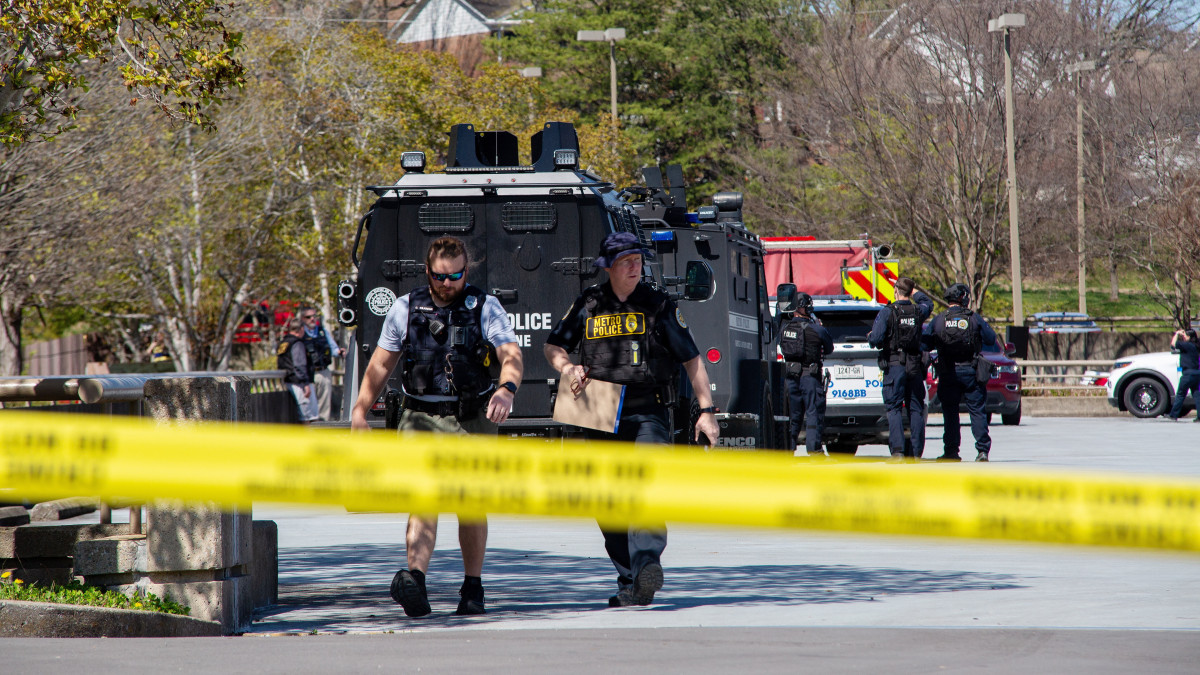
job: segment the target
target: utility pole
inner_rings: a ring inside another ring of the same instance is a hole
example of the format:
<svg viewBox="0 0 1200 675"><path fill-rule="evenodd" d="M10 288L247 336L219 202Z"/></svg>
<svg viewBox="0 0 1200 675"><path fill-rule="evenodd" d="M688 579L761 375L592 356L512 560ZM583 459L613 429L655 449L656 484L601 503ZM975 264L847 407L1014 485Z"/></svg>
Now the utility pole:
<svg viewBox="0 0 1200 675"><path fill-rule="evenodd" d="M1076 183L1077 191L1077 235L1078 309L1080 313L1087 314L1086 283L1086 233L1084 188L1085 190L1083 131L1084 118L1080 84L1081 72L1095 70L1095 61L1088 60L1068 65L1066 71L1075 76L1076 119L1077 167Z"/></svg>
<svg viewBox="0 0 1200 675"><path fill-rule="evenodd" d="M617 73L615 55L615 43L626 38L626 30L622 28L610 28L603 31L593 30L581 30L577 32L577 41L602 42L608 42L610 47L610 84L611 114L614 122L617 118Z"/></svg>
<svg viewBox="0 0 1200 675"><path fill-rule="evenodd" d="M1007 186L1009 207L1010 233L1010 253L1012 269L1013 326L1024 327L1025 317L1023 308L1019 240L1019 218L1016 173L1013 110L1011 42L1010 29L1026 26L1025 15L1018 13L1009 13L988 21L989 32L1002 32L1005 70L1005 100L1007 171Z"/></svg>

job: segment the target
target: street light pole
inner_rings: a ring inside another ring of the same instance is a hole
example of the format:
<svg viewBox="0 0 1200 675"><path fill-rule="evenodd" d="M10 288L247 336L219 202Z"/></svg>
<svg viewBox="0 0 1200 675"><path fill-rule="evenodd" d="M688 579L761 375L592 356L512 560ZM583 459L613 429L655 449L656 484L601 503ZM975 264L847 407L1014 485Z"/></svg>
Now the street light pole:
<svg viewBox="0 0 1200 675"><path fill-rule="evenodd" d="M626 32L624 28L609 28L604 31L588 30L581 30L577 32L577 41L608 42L610 47L610 86L611 114L614 122L617 118L617 73L615 55L615 43L626 38Z"/></svg>
<svg viewBox="0 0 1200 675"><path fill-rule="evenodd" d="M1009 207L1010 231L1010 254L1012 267L1013 317L1013 326L1024 327L1025 317L1023 307L1019 239L1019 221L1017 189L1015 167L1015 151L1013 109L1011 47L1010 29L1025 26L1025 14L1009 13L988 21L989 32L1002 32L1005 61L1005 98L1007 173L1007 184Z"/></svg>
<svg viewBox="0 0 1200 675"><path fill-rule="evenodd" d="M1079 307L1079 313L1087 314L1086 285L1086 238L1084 184L1083 111L1080 82L1081 72L1094 70L1096 66L1095 61L1082 61L1067 66L1066 71L1075 75L1077 163L1077 243L1078 249L1077 260Z"/></svg>

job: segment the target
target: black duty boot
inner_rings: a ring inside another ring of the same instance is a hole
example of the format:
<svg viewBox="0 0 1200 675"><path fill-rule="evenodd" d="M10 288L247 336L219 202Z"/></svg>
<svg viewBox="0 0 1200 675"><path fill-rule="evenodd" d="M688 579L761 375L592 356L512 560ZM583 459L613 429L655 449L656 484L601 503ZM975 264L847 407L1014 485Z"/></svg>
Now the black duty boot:
<svg viewBox="0 0 1200 675"><path fill-rule="evenodd" d="M484 604L484 590L480 581L476 578L471 578L464 581L460 589L460 595L461 599L456 611L456 615L478 615L485 614L486 610Z"/></svg>
<svg viewBox="0 0 1200 675"><path fill-rule="evenodd" d="M632 591L633 581L630 577L622 576L618 576L618 593L610 597L608 605L612 608L629 606L635 604L633 598Z"/></svg>
<svg viewBox="0 0 1200 675"><path fill-rule="evenodd" d="M390 593L393 600L401 605L406 615L412 617L420 617L428 615L431 611L428 601L424 575L423 573L402 569L393 578L390 589Z"/></svg>
<svg viewBox="0 0 1200 675"><path fill-rule="evenodd" d="M654 594L662 588L664 582L662 566L656 562L650 562L645 565L635 578L632 590L632 599L636 605L649 605L653 600Z"/></svg>

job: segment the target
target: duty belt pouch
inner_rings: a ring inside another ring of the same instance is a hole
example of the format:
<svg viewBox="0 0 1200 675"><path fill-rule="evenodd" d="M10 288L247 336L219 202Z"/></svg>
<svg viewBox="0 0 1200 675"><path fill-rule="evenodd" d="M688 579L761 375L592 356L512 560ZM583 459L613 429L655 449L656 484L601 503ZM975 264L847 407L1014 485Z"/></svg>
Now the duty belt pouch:
<svg viewBox="0 0 1200 675"><path fill-rule="evenodd" d="M979 353L974 358L975 379L977 384L984 387L990 381L992 374L996 367Z"/></svg>
<svg viewBox="0 0 1200 675"><path fill-rule="evenodd" d="M804 368L799 362L785 362L785 369L787 376L799 376L803 374Z"/></svg>
<svg viewBox="0 0 1200 675"><path fill-rule="evenodd" d="M456 416L459 421L469 421L473 420L479 415L480 409L480 399L472 397L460 397L457 401L457 414Z"/></svg>

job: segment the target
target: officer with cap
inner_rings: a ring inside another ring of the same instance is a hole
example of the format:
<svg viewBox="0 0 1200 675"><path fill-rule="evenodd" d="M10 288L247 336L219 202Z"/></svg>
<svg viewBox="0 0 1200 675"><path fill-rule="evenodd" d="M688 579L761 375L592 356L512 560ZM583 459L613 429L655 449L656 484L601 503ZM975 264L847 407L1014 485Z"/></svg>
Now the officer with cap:
<svg viewBox="0 0 1200 675"><path fill-rule="evenodd" d="M933 302L927 295L919 291L914 294L915 282L908 277L900 277L895 284L895 301L882 308L877 315L867 340L871 347L881 349L882 392L887 411L890 450L893 460L902 461L906 455L919 459L922 455L925 441L925 382L927 363L922 347L923 325L932 312ZM904 423L906 409L911 436L907 444L904 438Z"/></svg>
<svg viewBox="0 0 1200 675"><path fill-rule="evenodd" d="M405 397L399 423L400 434L413 431L455 434L497 434L496 424L504 422L511 412L515 393L522 381L523 365L521 350L507 314L496 298L467 283L468 255L464 242L454 237L442 237L432 242L427 253L425 269L428 283L397 299L388 311L378 344L365 371L351 419L352 429L368 430L367 415L403 355L402 382ZM431 613L426 588L426 573L436 541L438 514L410 514L406 532L407 568L396 573L390 587L391 596L411 618ZM460 522L458 530L465 573L457 615L485 614L481 576L487 537L487 522ZM488 344L493 346L500 363L499 387L493 384L488 369Z"/></svg>
<svg viewBox="0 0 1200 675"><path fill-rule="evenodd" d="M546 359L561 375L558 396L581 395L592 379L625 385L625 395L616 434L586 430L586 438L663 445L671 444L672 424L669 409L677 397L674 388L681 364L688 375L699 409L695 439L705 436L709 444L715 444L719 434L709 380L698 349L680 310L666 294L642 282L643 259L653 259L655 253L644 248L634 233L620 232L607 235L594 266L604 268L609 281L586 289L552 330L543 349ZM633 527L616 531L604 530L605 548L618 572L618 593L609 599L609 607L650 604L664 583L660 557L666 545L666 524L652 528ZM579 363L572 362L569 353L579 348Z"/></svg>
<svg viewBox="0 0 1200 675"><path fill-rule="evenodd" d="M820 454L826 408L823 357L833 352L833 339L827 329L817 323L812 315L813 301L809 294L800 291L795 297L795 312L781 325L779 346L785 362L785 376L789 399L790 421L790 438L795 446L803 422L806 427L806 449L809 456Z"/></svg>
<svg viewBox="0 0 1200 675"><path fill-rule="evenodd" d="M965 402L969 415L977 452L976 461L988 461L991 444L985 407L987 397L985 380L979 380L976 359L980 357L983 345L996 344L996 333L984 319L969 309L970 291L966 284L956 283L947 288L943 296L949 308L936 316L925 328L923 339L926 348L937 351L935 368L938 378L938 397L942 405L944 417L943 454L938 461L961 461L960 452L961 435L959 417L960 402Z"/></svg>

